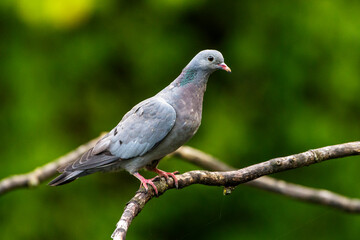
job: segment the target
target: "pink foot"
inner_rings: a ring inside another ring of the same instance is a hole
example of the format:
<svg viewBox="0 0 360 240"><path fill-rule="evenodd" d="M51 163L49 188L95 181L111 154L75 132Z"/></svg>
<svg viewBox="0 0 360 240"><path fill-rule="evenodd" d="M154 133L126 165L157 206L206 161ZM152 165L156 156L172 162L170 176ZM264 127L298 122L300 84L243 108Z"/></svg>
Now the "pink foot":
<svg viewBox="0 0 360 240"><path fill-rule="evenodd" d="M134 176L140 180L141 181L140 188L143 185L147 192L148 190L148 186L147 186L148 184L152 186L156 194L157 195L158 195L158 191L156 186L155 185L152 180L154 179L146 179L141 175L137 172L136 172L132 175Z"/></svg>
<svg viewBox="0 0 360 240"><path fill-rule="evenodd" d="M164 179L168 180L169 177L172 177L174 181L175 187L178 188L178 181L175 175L176 174L180 172L176 171L172 173L163 171L159 169L155 168L150 171L152 171L156 172L160 177L162 176L166 178ZM152 180L156 178L156 177L152 179L150 180Z"/></svg>

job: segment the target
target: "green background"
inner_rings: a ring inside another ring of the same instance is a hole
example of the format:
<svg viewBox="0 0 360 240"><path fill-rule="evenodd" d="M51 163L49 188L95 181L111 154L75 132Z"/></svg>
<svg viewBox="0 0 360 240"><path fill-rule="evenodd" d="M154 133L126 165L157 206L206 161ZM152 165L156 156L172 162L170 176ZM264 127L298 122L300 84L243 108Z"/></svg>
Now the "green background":
<svg viewBox="0 0 360 240"><path fill-rule="evenodd" d="M360 130L360 26L360 3L353 1L291 1L167 0L129 1L109 0L1 0L0 5L0 178L29 171L62 155L115 126L124 114L136 103L155 94L173 80L196 53L207 48L220 50L234 73L216 72L211 76L205 97L202 127L188 144L211 154L231 165L240 168L276 157L288 155L327 145L359 140ZM129 239L358 239L360 220L358 216L344 213L325 207L300 202L241 185L229 196L222 196L222 188L196 185L184 189L167 191L165 195L151 201L134 221L128 233ZM16 190L0 197L0 239L109 239L127 201L133 196L139 185L138 180L125 172L104 174L93 174L62 187L52 188L44 184L35 189ZM325 188L352 197L360 197L359 182L360 157L352 157L276 174L278 178L318 188ZM160 169L183 172L197 168L178 159L167 159L160 163ZM153 173L144 173L149 178Z"/></svg>

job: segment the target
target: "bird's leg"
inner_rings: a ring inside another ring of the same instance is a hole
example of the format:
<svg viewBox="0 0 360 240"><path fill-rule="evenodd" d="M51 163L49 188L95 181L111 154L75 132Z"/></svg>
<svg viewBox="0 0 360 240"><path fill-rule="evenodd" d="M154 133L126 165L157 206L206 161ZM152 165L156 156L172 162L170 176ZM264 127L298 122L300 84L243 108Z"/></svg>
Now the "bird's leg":
<svg viewBox="0 0 360 240"><path fill-rule="evenodd" d="M178 181L175 175L176 174L180 172L176 171L171 173L172 172L166 172L159 169L155 167L156 168L150 169L149 170L154 172L158 174L161 178L161 176L165 177L166 180L168 180L169 176L173 178L174 182L176 188L178 188Z"/></svg>
<svg viewBox="0 0 360 240"><path fill-rule="evenodd" d="M158 191L157 188L153 182L153 179L146 179L141 175L137 172L133 173L135 174L131 174L140 180L141 182L140 188L142 184L142 187L143 185L147 192L148 191L148 187L147 184L151 185L153 188L156 194L157 195L158 195Z"/></svg>
<svg viewBox="0 0 360 240"><path fill-rule="evenodd" d="M154 160L144 167L148 170L151 171L152 171L158 174L160 178L161 176L165 177L166 180L168 180L169 176L173 178L174 180L175 187L178 188L178 181L175 175L176 174L180 172L176 171L172 173L163 171L157 168L157 166L159 162L161 159L158 159ZM155 178L149 179L152 181L158 177L153 177Z"/></svg>

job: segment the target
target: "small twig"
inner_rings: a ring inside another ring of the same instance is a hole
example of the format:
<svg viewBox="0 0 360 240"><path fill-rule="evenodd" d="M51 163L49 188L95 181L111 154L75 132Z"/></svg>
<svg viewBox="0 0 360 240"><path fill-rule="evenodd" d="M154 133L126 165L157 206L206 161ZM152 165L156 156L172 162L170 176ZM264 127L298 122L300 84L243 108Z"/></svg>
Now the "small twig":
<svg viewBox="0 0 360 240"><path fill-rule="evenodd" d="M234 171L221 172L197 171L191 171L177 176L179 183L179 188L183 188L195 184L201 184L215 186L236 186L242 183L248 182L262 176L291 169L307 166L327 160L356 155L360 155L360 142L351 142L353 143L348 143L330 146L312 150L297 154L285 157L277 158ZM128 228L134 218L143 208L148 201L155 195L152 189L147 192L138 192L131 200L125 208L124 214L122 215L112 236L113 239L119 240L125 239ZM167 190L174 188L174 181L170 178L168 184L165 181L155 182L160 197ZM322 194L323 197L328 194Z"/></svg>

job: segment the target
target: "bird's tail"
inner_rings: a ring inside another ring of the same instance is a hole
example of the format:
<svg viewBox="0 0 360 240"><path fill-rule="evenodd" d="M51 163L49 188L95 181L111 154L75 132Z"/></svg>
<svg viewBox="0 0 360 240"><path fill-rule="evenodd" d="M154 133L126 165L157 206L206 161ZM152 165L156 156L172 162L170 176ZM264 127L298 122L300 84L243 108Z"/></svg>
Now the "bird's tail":
<svg viewBox="0 0 360 240"><path fill-rule="evenodd" d="M48 185L53 186L57 186L69 183L73 181L82 176L87 175L83 170L75 170L77 171L69 172L64 172L60 175L54 179L50 182L49 181Z"/></svg>

